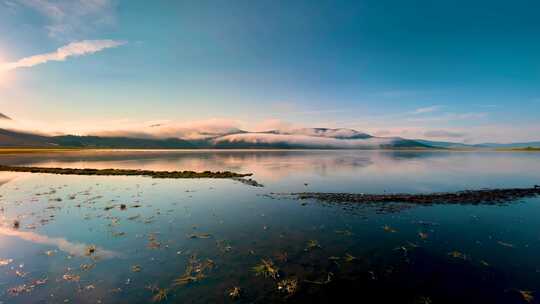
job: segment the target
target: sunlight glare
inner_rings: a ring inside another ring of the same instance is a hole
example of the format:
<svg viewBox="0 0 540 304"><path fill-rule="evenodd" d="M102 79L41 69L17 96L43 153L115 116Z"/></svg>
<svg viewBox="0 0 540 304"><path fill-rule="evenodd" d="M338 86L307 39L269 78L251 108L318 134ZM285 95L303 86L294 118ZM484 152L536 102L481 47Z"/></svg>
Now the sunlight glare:
<svg viewBox="0 0 540 304"><path fill-rule="evenodd" d="M0 87L5 87L7 86L10 79L11 79L10 74L6 66L7 65L5 61L4 62L4 58L0 52Z"/></svg>

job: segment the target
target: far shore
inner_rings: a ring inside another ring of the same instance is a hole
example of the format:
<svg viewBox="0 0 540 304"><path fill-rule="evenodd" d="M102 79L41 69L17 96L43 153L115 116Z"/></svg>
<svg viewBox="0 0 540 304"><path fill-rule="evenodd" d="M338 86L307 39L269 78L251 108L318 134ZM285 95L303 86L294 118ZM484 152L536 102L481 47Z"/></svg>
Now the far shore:
<svg viewBox="0 0 540 304"><path fill-rule="evenodd" d="M55 153L78 152L105 152L109 151L142 152L163 152L186 151L215 151L213 152L242 151L246 152L253 151L339 151L385 151L408 152L540 152L540 147L512 148L430 148L376 149L317 149L295 148L288 149L278 148L255 148L251 149L247 148L236 149L230 148L223 148L211 149L207 148L193 149L189 149L135 148L107 148L53 147L0 147L0 155L32 154Z"/></svg>

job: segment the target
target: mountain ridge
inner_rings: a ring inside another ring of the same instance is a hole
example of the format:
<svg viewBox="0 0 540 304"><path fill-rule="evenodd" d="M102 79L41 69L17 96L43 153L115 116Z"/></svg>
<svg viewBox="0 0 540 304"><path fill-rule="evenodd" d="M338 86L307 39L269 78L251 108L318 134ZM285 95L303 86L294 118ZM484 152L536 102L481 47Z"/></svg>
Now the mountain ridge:
<svg viewBox="0 0 540 304"><path fill-rule="evenodd" d="M207 134L206 138L188 139L171 137L167 138L147 138L119 136L68 135L48 136L0 128L0 147L49 148L72 148L163 149L269 149L463 149L540 147L540 142L509 143L505 144L499 143L468 144L418 139L409 139L397 137L378 137L351 129L307 128L286 131L274 130L255 132L250 132L242 130L219 134Z"/></svg>
<svg viewBox="0 0 540 304"><path fill-rule="evenodd" d="M160 138L139 138L115 136L108 137L100 136L85 136L71 135L47 136L4 129L0 129L0 147L43 147L102 148L178 149L216 148L221 149L243 148L310 149L361 149L396 148L432 148L429 146L409 139L376 137L350 129L335 129L319 128L309 129L305 128L296 133L292 131L284 132L278 131L256 132L238 131L201 139Z"/></svg>

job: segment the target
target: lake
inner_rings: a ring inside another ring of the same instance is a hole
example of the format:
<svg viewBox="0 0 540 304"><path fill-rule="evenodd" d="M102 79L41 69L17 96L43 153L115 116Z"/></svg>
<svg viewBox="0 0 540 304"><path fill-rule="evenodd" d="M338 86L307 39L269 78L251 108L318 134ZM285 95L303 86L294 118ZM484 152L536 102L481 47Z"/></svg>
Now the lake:
<svg viewBox="0 0 540 304"><path fill-rule="evenodd" d="M289 194L296 192L425 193L490 188L531 187L540 183L540 153L504 152L270 150L266 151L199 150L163 151L104 150L57 153L0 155L0 164L7 165L75 168L222 171L248 173L265 187L254 187L229 179L158 179L122 176L78 176L0 172L0 303L263 303L276 302L313 303L322 302L411 303L540 303L540 196L496 205L475 204L467 205L450 204L432 205L396 204L396 208L382 208L376 204L352 206L297 199Z"/></svg>

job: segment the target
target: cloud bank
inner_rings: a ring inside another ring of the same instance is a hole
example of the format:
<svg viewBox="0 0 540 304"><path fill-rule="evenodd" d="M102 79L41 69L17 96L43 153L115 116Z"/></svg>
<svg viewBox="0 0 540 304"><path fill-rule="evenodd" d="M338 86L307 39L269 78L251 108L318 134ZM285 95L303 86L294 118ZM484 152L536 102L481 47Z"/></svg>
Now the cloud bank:
<svg viewBox="0 0 540 304"><path fill-rule="evenodd" d="M17 61L13 62L2 63L0 66L0 70L7 71L19 68L26 68L52 61L64 61L68 58L92 54L101 51L105 49L117 47L126 43L122 41L108 40L82 40L84 41L73 42L59 48L54 52L46 53L23 58Z"/></svg>
<svg viewBox="0 0 540 304"><path fill-rule="evenodd" d="M198 139L202 139L219 136L226 134L241 132L241 122L236 120L215 118L210 119L185 122L177 122L164 120L162 121L151 121L142 123L134 122L129 122L108 126L101 124L101 130L89 130L83 133L92 135L109 137L114 136L136 137L143 138L178 138L194 140Z"/></svg>
<svg viewBox="0 0 540 304"><path fill-rule="evenodd" d="M379 138L357 139L341 139L325 137L304 135L289 135L279 134L257 133L248 133L244 134L236 134L224 136L214 140L216 144L231 143L267 144L281 144L290 146L309 147L320 148L318 147L333 148L375 148L386 145L389 145L400 139L392 138Z"/></svg>
<svg viewBox="0 0 540 304"><path fill-rule="evenodd" d="M371 135L388 138L397 137L412 139L447 139L454 142L469 143L500 142L500 143L538 141L540 132L540 124L536 123L510 124L487 124L465 127L455 127L447 126L434 128L410 125L386 126L382 123L367 122L355 125L345 126L323 123L308 125L300 123L289 123L277 120L265 121L245 121L237 119L223 118L215 118L200 120L183 121L165 120L144 121L129 119L104 119L52 120L42 121L16 116L6 113L15 120L0 119L0 128L43 135L92 135L108 137L116 137L154 138L156 139L171 138L190 139L188 140L215 138L226 135L234 135L227 140L249 142L254 140L262 140L272 143L284 139L279 136L257 135L257 139L252 136L242 134L242 130L253 133L264 134L260 132L273 130L275 135L286 135L307 136L324 140L327 137L356 138L364 132ZM337 130L322 131L308 128L312 126L336 128ZM330 147L334 144L325 141ZM303 142L303 137L297 140Z"/></svg>

